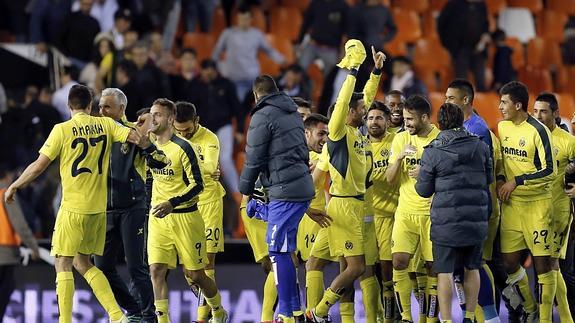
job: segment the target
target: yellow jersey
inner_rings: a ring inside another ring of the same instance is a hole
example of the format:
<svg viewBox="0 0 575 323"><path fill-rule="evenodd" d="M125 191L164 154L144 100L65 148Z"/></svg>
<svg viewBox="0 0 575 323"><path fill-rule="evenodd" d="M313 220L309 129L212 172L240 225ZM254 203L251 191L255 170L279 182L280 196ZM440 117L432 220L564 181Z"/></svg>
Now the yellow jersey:
<svg viewBox="0 0 575 323"><path fill-rule="evenodd" d="M174 134L167 143L161 144L156 141L157 149L161 150L167 157L170 161L168 165L161 169L155 168L150 168L153 177L151 207L170 200L175 213L191 208L198 203L199 195L203 189L203 180L200 165L196 153L189 142L184 138Z"/></svg>
<svg viewBox="0 0 575 323"><path fill-rule="evenodd" d="M548 128L530 115L522 124L516 125L511 121L501 121L498 125L498 129L501 145L501 150L503 158L504 174L507 181L514 177L517 185L515 190L510 194L510 199L517 200L530 201L551 198L551 186L555 179L557 172L554 166L554 159L552 137Z"/></svg>
<svg viewBox="0 0 575 323"><path fill-rule="evenodd" d="M407 130L396 134L391 146L391 154L389 160L390 165L397 162L397 157L406 145L410 144L416 147L416 151L406 156L402 161L399 177L399 195L397 211L402 213L428 215L430 214L431 198L424 198L418 195L415 189L416 178L410 177L408 171L420 164L422 155L425 147L429 144L436 138L440 131L433 125L431 125L432 129L426 137L421 137L417 135L411 135Z"/></svg>
<svg viewBox="0 0 575 323"><path fill-rule="evenodd" d="M199 158L202 171L204 186L204 190L200 193L198 205L203 205L214 201L220 199L225 195L225 191L220 182L213 179L212 174L217 170L219 163L219 156L220 150L219 141L216 135L208 129L200 125L198 129L189 141L192 143Z"/></svg>
<svg viewBox="0 0 575 323"><path fill-rule="evenodd" d="M389 132L383 137L381 142L371 142L373 161L373 166L371 176L371 180L373 184L373 206L375 215L393 215L397 208L399 196L399 192L397 184L388 184L386 178L385 174L389 164L389 160L391 152L391 146L396 134Z"/></svg>
<svg viewBox="0 0 575 323"><path fill-rule="evenodd" d="M325 211L326 207L326 199L324 185L326 177L326 169L322 173L321 178L319 182L315 187L315 198L311 201L310 208L318 210ZM309 157L310 161L318 167L320 160L320 154L313 151L309 151ZM321 167L320 169L324 170Z"/></svg>
<svg viewBox="0 0 575 323"><path fill-rule="evenodd" d="M501 144L499 140L495 134L491 130L490 133L493 150L493 169L494 177L492 178L497 178L499 176L504 176L501 148ZM494 215L496 211L499 215L499 203L497 195L496 185L497 181L495 179L490 185L490 196L492 203L492 212Z"/></svg>
<svg viewBox="0 0 575 323"><path fill-rule="evenodd" d="M395 134L403 131L404 130L404 126L402 125L403 126L393 127L388 127L388 132Z"/></svg>
<svg viewBox="0 0 575 323"><path fill-rule="evenodd" d="M333 196L346 197L358 197L364 195L366 190L365 186L365 182L367 171L364 137L357 128L350 126L346 123L349 110L349 104L355 86L356 80L355 76L351 74L346 77L337 98L334 110L328 124L329 133L327 144L326 143L329 157L329 172L332 182L330 188L330 193ZM372 73L364 88L364 102L366 107L369 107L374 100L380 78L380 76Z"/></svg>
<svg viewBox="0 0 575 323"><path fill-rule="evenodd" d="M107 207L108 173L112 142L126 142L131 129L122 126L109 117L94 117L82 112L74 114L70 120L55 125L46 141L39 152L47 157L52 161L60 157L60 172L62 187L62 196L61 209L84 214L92 214L105 212Z"/></svg>
<svg viewBox="0 0 575 323"><path fill-rule="evenodd" d="M555 158L555 165L557 168L557 175L553 183L552 192L553 206L555 211L564 212L569 212L571 204L570 199L564 192L564 175L567 164L575 159L575 137L557 126L556 126L551 133Z"/></svg>
<svg viewBox="0 0 575 323"><path fill-rule="evenodd" d="M374 191L372 177L373 167L374 161L372 147L370 142L367 136L364 139L364 143L366 150L366 164L367 168L366 181L365 186L366 184L366 190L364 204L365 205L364 210L365 208L364 216L373 216L374 214L373 202L374 196Z"/></svg>

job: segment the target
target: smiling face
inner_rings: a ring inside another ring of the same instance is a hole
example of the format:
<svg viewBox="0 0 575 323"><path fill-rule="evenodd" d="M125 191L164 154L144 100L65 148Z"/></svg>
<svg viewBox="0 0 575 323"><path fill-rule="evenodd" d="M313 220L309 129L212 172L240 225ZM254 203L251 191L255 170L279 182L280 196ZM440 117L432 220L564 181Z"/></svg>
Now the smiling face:
<svg viewBox="0 0 575 323"><path fill-rule="evenodd" d="M368 132L370 136L374 138L378 138L378 139L383 137L387 130L387 118L383 111L376 109L372 109L368 112L367 117L366 124L368 128Z"/></svg>
<svg viewBox="0 0 575 323"><path fill-rule="evenodd" d="M501 113L504 120L513 120L519 113L520 108L521 110L521 104L519 103L514 103L511 99L510 95L506 94L502 95L500 100L499 109Z"/></svg>
<svg viewBox="0 0 575 323"><path fill-rule="evenodd" d="M359 127L363 125L364 125L364 119L367 113L364 101L363 102L363 99L357 102L357 106L355 108L351 108L349 111L349 125L353 127Z"/></svg>
<svg viewBox="0 0 575 323"><path fill-rule="evenodd" d="M317 153L320 153L327 140L329 132L327 124L322 122L318 122L316 126L310 129L305 129L305 133L308 149Z"/></svg>
<svg viewBox="0 0 575 323"><path fill-rule="evenodd" d="M150 112L152 117L152 121L151 132L157 135L163 134L164 132L169 130L172 126L174 121L174 114L170 113L169 109L161 105L155 104L157 105L153 105Z"/></svg>
<svg viewBox="0 0 575 323"><path fill-rule="evenodd" d="M405 109L404 108L403 113L405 125L406 130L412 135L416 135L420 133L424 128L428 119L427 114L419 115L417 111L413 110Z"/></svg>
<svg viewBox="0 0 575 323"><path fill-rule="evenodd" d="M99 110L100 114L106 117L109 117L115 120L120 120L124 114L126 108L121 104L119 103L115 96L110 95L106 96L101 96L99 103Z"/></svg>
<svg viewBox="0 0 575 323"><path fill-rule="evenodd" d="M390 126L394 127L398 127L403 125L403 104L401 96L396 94L395 94L385 96L385 103L389 108L391 112L390 119L389 117Z"/></svg>

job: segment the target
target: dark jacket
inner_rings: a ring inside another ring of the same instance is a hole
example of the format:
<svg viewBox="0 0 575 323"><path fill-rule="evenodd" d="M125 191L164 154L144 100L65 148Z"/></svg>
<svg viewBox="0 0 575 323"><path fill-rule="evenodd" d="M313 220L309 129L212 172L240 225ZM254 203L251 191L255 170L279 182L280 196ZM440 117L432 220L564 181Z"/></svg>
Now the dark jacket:
<svg viewBox="0 0 575 323"><path fill-rule="evenodd" d="M438 136L424 151L421 161L421 167L415 188L418 194L423 197L431 197L434 193L431 210L431 241L439 245L458 246L470 246L479 244L485 239L487 234L490 200L488 191L489 185L493 180L492 163L488 146L477 137L460 128L442 131Z"/></svg>
<svg viewBox="0 0 575 323"><path fill-rule="evenodd" d="M489 28L487 8L485 2L470 2L466 0L450 0L442 9L437 20L437 31L442 44L452 55L456 55L457 52L462 49L474 49L483 34L488 32Z"/></svg>
<svg viewBox="0 0 575 323"><path fill-rule="evenodd" d="M297 111L297 107L293 100L284 93L278 92L260 98L251 113L252 115L247 135L246 158L239 184L239 191L245 195L251 195L256 181L259 175L262 183L267 190L271 201L277 200L298 202L311 200L315 196L313 182L309 170L309 154L304 134L303 122Z"/></svg>

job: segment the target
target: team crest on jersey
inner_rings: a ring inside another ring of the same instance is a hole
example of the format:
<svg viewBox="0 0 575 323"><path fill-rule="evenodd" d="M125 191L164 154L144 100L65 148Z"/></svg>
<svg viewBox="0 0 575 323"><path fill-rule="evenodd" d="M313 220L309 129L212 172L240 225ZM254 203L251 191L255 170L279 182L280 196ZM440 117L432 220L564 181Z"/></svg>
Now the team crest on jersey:
<svg viewBox="0 0 575 323"><path fill-rule="evenodd" d="M385 149L383 149L382 151L381 149L380 155L385 158L388 158L389 156L389 150Z"/></svg>
<svg viewBox="0 0 575 323"><path fill-rule="evenodd" d="M560 150L556 147L554 147L554 154L557 155L558 155L559 151Z"/></svg>
<svg viewBox="0 0 575 323"><path fill-rule="evenodd" d="M345 247L348 251L349 250L353 249L353 243L350 241L348 239L345 243Z"/></svg>
<svg viewBox="0 0 575 323"><path fill-rule="evenodd" d="M128 154L129 150L129 144L127 143L122 143L121 147L120 149L123 154Z"/></svg>
<svg viewBox="0 0 575 323"><path fill-rule="evenodd" d="M520 138L519 143L519 145L520 147L524 147L526 145L526 141L525 138Z"/></svg>

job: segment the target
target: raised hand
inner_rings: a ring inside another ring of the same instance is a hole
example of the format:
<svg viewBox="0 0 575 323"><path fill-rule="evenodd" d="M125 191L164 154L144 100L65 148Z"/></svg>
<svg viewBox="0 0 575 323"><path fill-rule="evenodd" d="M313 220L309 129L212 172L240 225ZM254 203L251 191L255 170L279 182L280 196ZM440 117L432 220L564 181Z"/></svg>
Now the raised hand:
<svg viewBox="0 0 575 323"><path fill-rule="evenodd" d="M386 59L386 55L383 52L379 51L376 52L374 46L371 46L371 48L373 60L377 69L381 69L383 68L383 64Z"/></svg>

